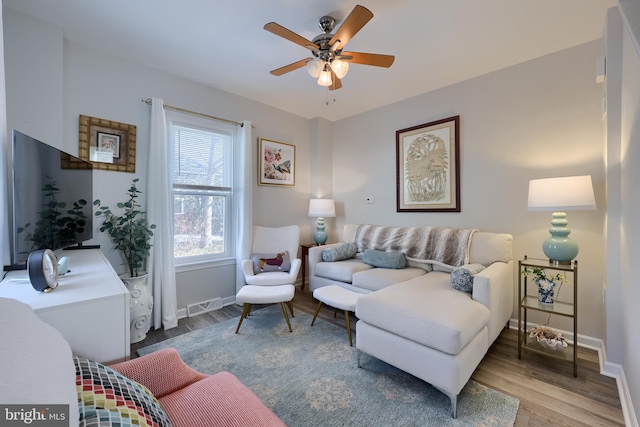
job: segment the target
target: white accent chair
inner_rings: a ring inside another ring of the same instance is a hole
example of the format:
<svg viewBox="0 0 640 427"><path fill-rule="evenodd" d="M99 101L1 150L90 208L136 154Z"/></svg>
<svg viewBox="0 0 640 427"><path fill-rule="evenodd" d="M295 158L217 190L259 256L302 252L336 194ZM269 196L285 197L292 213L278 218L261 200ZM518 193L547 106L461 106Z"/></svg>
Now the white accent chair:
<svg viewBox="0 0 640 427"><path fill-rule="evenodd" d="M279 253L285 250L289 252L290 262L290 270L286 272L274 271L255 274L252 259L242 260L242 268L246 284L241 288L236 296L236 302L245 304L236 332L238 332L243 321L250 313L252 304L261 304L280 303L290 331L292 330L285 306L285 302L294 317L292 302L295 291L294 287L301 265L301 261L297 256L299 246L300 230L296 225L274 228L258 226L253 227L252 254L261 253Z"/></svg>

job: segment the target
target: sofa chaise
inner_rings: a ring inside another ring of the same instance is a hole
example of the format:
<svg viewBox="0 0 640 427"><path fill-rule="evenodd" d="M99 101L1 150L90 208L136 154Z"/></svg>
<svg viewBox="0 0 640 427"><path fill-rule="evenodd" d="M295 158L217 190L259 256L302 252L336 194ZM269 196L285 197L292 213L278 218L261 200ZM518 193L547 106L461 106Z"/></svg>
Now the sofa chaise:
<svg viewBox="0 0 640 427"><path fill-rule="evenodd" d="M73 355L69 344L56 329L40 320L28 305L9 298L0 298L0 341L6 344L0 347L0 365L4 374L0 385L0 403L36 408L34 414L54 404L67 406L69 411L61 415L70 427L81 426L133 425L146 426L203 426L272 427L285 425L255 394L230 373L223 371L210 376L193 370L184 363L175 349L164 349L139 358L108 366Z"/></svg>
<svg viewBox="0 0 640 427"><path fill-rule="evenodd" d="M451 401L452 416L456 417L457 396L511 316L513 304L514 270L512 256L512 235L435 227L382 227L370 225L346 224L343 230L342 243L309 248L310 287L312 291L324 286L337 285L361 294L356 303L356 344L359 367L362 361L360 352L376 357L429 383L447 395ZM405 268L386 268L385 253L396 260L398 253L405 256ZM349 244L356 255L344 259L339 253ZM373 261L366 258L369 253L374 254ZM379 255L382 267L375 265Z"/></svg>

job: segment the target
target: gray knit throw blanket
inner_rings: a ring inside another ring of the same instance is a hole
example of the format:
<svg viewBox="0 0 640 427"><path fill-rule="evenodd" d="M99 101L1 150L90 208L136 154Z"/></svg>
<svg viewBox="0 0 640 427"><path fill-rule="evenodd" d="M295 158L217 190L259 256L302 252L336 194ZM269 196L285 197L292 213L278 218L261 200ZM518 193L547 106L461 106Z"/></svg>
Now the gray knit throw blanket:
<svg viewBox="0 0 640 427"><path fill-rule="evenodd" d="M355 242L360 253L369 248L389 252L402 252L408 260L420 263L430 263L439 265L446 268L453 268L469 263L469 252L472 235L478 230L474 229L457 229L441 227L404 227L365 225L359 225L355 235Z"/></svg>

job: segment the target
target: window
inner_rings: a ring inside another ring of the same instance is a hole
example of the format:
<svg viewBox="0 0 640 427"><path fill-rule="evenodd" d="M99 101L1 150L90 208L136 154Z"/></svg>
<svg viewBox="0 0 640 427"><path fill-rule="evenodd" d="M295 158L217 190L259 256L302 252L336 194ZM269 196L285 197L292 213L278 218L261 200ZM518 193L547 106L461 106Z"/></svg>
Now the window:
<svg viewBox="0 0 640 427"><path fill-rule="evenodd" d="M171 158L174 223L174 256L177 264L217 260L234 257L233 238L236 225L232 218L233 196L233 142L236 136L236 127L216 120L197 117L179 113L167 112L168 132L173 150Z"/></svg>

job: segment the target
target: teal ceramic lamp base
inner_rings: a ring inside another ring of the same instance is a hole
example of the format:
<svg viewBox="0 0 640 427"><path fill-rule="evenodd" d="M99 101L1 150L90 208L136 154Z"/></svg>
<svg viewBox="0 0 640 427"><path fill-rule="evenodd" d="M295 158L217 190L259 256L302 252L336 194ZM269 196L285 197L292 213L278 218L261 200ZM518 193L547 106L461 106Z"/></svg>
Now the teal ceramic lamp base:
<svg viewBox="0 0 640 427"><path fill-rule="evenodd" d="M551 236L544 241L542 246L545 254L551 261L562 263L569 263L577 256L579 249L577 243L567 236L572 232L567 226L566 213L562 212L553 212L552 228L549 229Z"/></svg>
<svg viewBox="0 0 640 427"><path fill-rule="evenodd" d="M313 236L316 243L316 244L321 245L325 244L327 240L327 234L325 231L325 222L323 217L318 217L317 222L317 227L316 231Z"/></svg>

